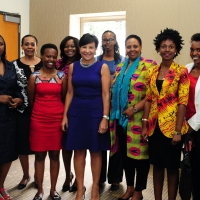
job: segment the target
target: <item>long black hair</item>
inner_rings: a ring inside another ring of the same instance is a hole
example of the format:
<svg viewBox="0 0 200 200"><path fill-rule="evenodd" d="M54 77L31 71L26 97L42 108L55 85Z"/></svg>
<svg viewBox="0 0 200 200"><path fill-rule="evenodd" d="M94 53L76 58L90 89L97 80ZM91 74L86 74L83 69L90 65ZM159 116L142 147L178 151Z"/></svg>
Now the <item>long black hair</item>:
<svg viewBox="0 0 200 200"><path fill-rule="evenodd" d="M2 35L0 35L0 36L2 39L4 43L4 51L1 56L2 57L5 59L6 59L6 44L4 39Z"/></svg>
<svg viewBox="0 0 200 200"><path fill-rule="evenodd" d="M120 58L119 46L117 40L116 40L116 35L113 31L109 30L106 30L104 33L103 31L102 38L104 34L108 32L112 33L114 36L114 38L116 41L116 44L114 46L114 56L115 64L118 64L118 61ZM100 56L99 59L101 62L105 53L105 49L102 44L102 48L103 52Z"/></svg>
<svg viewBox="0 0 200 200"><path fill-rule="evenodd" d="M80 60L81 56L79 50L79 40L76 38L72 36L68 36L66 37L61 41L60 46L60 56L62 59L62 61L61 68L67 64L69 58L68 57L65 53L64 50L65 46L67 41L72 39L74 43L76 50L75 57L74 61L76 61Z"/></svg>

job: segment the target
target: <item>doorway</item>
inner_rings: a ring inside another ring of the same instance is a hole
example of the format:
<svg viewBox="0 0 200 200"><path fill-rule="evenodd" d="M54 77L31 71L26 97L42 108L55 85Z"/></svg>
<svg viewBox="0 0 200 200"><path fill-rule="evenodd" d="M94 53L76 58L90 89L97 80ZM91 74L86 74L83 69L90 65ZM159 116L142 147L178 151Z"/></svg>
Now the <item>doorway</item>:
<svg viewBox="0 0 200 200"><path fill-rule="evenodd" d="M20 22L21 20L20 15L8 13L0 11L0 36L1 34L4 39L6 44L6 58L8 61L12 61L18 58L19 58L20 54L20 44Z"/></svg>

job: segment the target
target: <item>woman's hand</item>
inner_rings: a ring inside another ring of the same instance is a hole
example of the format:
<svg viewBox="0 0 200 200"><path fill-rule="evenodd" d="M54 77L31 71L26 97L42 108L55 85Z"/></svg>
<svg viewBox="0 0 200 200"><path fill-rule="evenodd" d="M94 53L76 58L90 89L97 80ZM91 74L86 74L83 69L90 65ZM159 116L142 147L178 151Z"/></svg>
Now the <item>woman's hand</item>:
<svg viewBox="0 0 200 200"><path fill-rule="evenodd" d="M63 131L66 132L68 128L68 118L67 117L63 117L63 119L61 125Z"/></svg>
<svg viewBox="0 0 200 200"><path fill-rule="evenodd" d="M127 118L129 118L133 117L134 111L133 110L133 106L131 106L127 108L123 113Z"/></svg>
<svg viewBox="0 0 200 200"><path fill-rule="evenodd" d="M174 135L171 142L173 146L174 145L177 145L181 140L181 135L174 134Z"/></svg>
<svg viewBox="0 0 200 200"><path fill-rule="evenodd" d="M10 104L12 99L12 96L6 95L0 95L0 103L6 104Z"/></svg>
<svg viewBox="0 0 200 200"><path fill-rule="evenodd" d="M107 131L108 127L108 120L104 118L103 118L101 122L100 123L98 132L102 134L103 134Z"/></svg>
<svg viewBox="0 0 200 200"><path fill-rule="evenodd" d="M9 105L10 108L16 108L22 104L23 102L23 100L19 98L15 98L11 99L11 101Z"/></svg>
<svg viewBox="0 0 200 200"><path fill-rule="evenodd" d="M148 141L147 131L147 127L143 127L142 130L141 135L144 140Z"/></svg>

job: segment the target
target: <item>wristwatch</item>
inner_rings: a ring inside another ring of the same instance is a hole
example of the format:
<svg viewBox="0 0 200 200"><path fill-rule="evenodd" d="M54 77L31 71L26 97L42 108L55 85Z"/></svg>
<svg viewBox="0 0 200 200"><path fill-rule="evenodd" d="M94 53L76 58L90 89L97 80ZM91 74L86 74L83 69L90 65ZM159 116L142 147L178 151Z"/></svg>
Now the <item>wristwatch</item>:
<svg viewBox="0 0 200 200"><path fill-rule="evenodd" d="M182 135L182 133L180 132L174 131L174 135Z"/></svg>
<svg viewBox="0 0 200 200"><path fill-rule="evenodd" d="M109 120L109 117L107 115L103 115L103 119L104 118L108 120Z"/></svg>
<svg viewBox="0 0 200 200"><path fill-rule="evenodd" d="M137 113L137 107L136 109L135 105L133 105L133 112L136 113Z"/></svg>

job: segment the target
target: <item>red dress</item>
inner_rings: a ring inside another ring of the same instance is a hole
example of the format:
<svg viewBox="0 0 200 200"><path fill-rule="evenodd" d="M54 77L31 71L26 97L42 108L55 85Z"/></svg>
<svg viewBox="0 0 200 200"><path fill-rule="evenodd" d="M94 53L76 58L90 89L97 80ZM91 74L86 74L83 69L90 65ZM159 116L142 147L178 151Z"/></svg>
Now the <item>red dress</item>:
<svg viewBox="0 0 200 200"><path fill-rule="evenodd" d="M62 147L62 134L61 124L64 110L64 106L61 100L62 83L64 76L64 72L57 72L57 75L53 78L48 79L44 77L43 78L38 70L32 74L35 76L35 98L34 105L32 111L30 129L30 144L31 150L38 152L44 151L55 150L60 150Z"/></svg>

